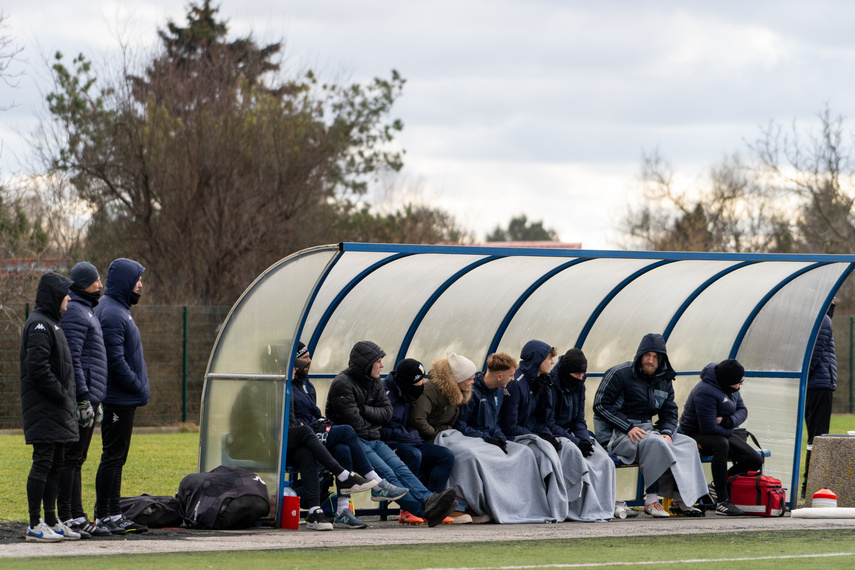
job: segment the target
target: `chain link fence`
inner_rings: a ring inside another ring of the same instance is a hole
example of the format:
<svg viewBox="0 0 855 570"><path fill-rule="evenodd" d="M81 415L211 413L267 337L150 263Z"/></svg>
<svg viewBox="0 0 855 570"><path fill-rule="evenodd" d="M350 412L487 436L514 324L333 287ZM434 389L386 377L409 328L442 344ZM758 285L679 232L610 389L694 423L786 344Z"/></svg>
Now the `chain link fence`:
<svg viewBox="0 0 855 570"><path fill-rule="evenodd" d="M139 306L133 309L134 320L140 330L150 384L150 399L148 405L137 410L135 424L142 426L154 426L188 422L198 424L204 376L213 344L230 307ZM21 428L20 389L20 325L25 322L28 306L3 306L7 318L0 325L0 428Z"/></svg>

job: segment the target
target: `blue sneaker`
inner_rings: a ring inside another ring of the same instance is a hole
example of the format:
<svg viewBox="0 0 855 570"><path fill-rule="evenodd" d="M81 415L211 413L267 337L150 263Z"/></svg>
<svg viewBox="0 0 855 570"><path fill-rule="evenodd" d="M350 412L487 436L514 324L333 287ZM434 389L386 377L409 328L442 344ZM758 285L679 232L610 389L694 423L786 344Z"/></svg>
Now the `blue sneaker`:
<svg viewBox="0 0 855 570"><path fill-rule="evenodd" d="M26 541L37 542L59 542L63 540L63 536L56 533L42 520L40 518L40 523L34 527L28 527L26 533Z"/></svg>
<svg viewBox="0 0 855 570"><path fill-rule="evenodd" d="M50 527L54 533L60 536L65 540L80 540L82 535L73 530L63 523L58 521L56 525Z"/></svg>
<svg viewBox="0 0 855 570"><path fill-rule="evenodd" d="M349 529L362 529L367 528L367 524L360 520L348 509L345 509L334 516L334 522L343 525Z"/></svg>
<svg viewBox="0 0 855 570"><path fill-rule="evenodd" d="M378 485L371 490L371 500L376 502L391 501L397 500L405 495L409 492L408 488L398 487L383 479Z"/></svg>

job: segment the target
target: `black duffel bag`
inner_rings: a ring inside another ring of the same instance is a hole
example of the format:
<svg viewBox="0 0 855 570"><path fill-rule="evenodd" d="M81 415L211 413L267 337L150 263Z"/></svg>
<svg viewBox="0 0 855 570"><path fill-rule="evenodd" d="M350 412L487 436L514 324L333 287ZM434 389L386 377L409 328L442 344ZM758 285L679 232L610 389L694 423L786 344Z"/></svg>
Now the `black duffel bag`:
<svg viewBox="0 0 855 570"><path fill-rule="evenodd" d="M144 494L136 497L121 497L120 502L120 507L125 518L152 528L177 527L181 526L183 521L181 514L181 504L175 496L155 496Z"/></svg>
<svg viewBox="0 0 855 570"><path fill-rule="evenodd" d="M242 529L251 527L270 512L270 505L266 483L258 476L247 469L225 466L220 466L208 473L197 473L188 475L180 482L177 497L181 505L181 515L188 527L199 529Z"/></svg>

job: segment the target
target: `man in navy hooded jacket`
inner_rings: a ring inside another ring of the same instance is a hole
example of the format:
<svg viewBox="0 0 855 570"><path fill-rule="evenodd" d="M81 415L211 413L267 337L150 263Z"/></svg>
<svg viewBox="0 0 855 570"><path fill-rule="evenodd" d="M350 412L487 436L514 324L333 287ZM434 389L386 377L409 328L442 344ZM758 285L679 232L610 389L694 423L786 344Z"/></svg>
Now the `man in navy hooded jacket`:
<svg viewBox="0 0 855 570"><path fill-rule="evenodd" d="M124 534L128 532L144 532L148 528L123 518L120 506L122 471L128 456L136 408L147 404L149 397L149 382L139 330L133 320L130 308L139 302L142 285L141 278L145 268L137 262L129 259L120 258L113 261L108 268L105 296L95 310L102 329L108 364L107 389L103 404L104 417L102 423L102 457L96 476L96 517L114 534Z"/></svg>

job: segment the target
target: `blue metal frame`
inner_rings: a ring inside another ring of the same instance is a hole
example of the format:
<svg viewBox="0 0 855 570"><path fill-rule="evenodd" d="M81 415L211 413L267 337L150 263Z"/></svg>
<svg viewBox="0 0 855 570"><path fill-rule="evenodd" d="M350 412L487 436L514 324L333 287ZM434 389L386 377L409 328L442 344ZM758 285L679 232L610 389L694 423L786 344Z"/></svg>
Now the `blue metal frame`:
<svg viewBox="0 0 855 570"><path fill-rule="evenodd" d="M366 268L354 277L341 290L336 296L327 308L321 318L308 344L310 352L314 353L315 348L325 328L333 314L344 299L359 283L376 270L390 263L413 254L411 253L398 253L400 254L390 256L375 263Z"/></svg>
<svg viewBox="0 0 855 570"><path fill-rule="evenodd" d="M663 338L667 341L669 337L679 320L694 300L709 287L723 277L739 269L757 263L752 261L747 261L725 269L714 275L702 284L691 294L687 298L677 310L663 332Z"/></svg>
<svg viewBox="0 0 855 570"><path fill-rule="evenodd" d="M549 271L543 275L528 288L522 294L508 311L499 326L492 340L485 356L485 360L482 366L482 370L486 369L486 359L497 350L499 342L504 335L511 322L524 303L545 283L558 274L569 268L578 264L590 260L588 259L574 259Z"/></svg>
<svg viewBox="0 0 855 570"><path fill-rule="evenodd" d="M477 268L485 264L503 258L496 256L488 256L473 262L458 271L443 282L425 302L420 310L412 322L400 345L397 356L395 366L406 357L406 353L416 332L430 309L438 299L448 288L465 275Z"/></svg>
<svg viewBox="0 0 855 570"><path fill-rule="evenodd" d="M588 335L599 317L614 297L636 279L652 270L667 264L672 263L677 260L661 260L644 267L636 271L624 279L607 294L592 313L579 335L575 344L576 347L582 347Z"/></svg>

